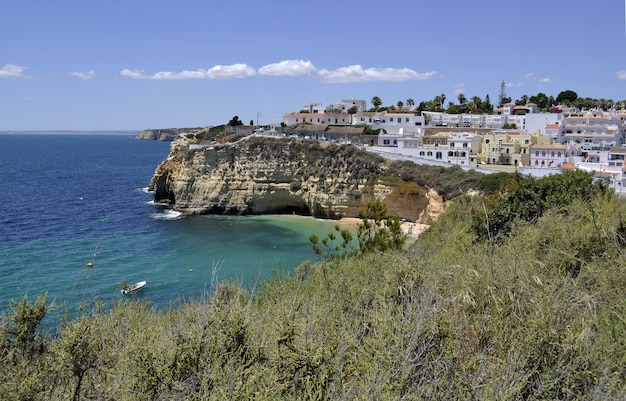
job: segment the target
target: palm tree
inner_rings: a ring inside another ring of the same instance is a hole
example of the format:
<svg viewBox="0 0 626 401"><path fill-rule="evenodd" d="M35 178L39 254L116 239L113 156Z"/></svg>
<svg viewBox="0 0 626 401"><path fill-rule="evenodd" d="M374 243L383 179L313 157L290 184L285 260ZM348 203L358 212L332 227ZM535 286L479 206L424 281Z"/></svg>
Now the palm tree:
<svg viewBox="0 0 626 401"><path fill-rule="evenodd" d="M482 102L481 98L477 96L473 96L471 99L471 106L474 111L479 109Z"/></svg>
<svg viewBox="0 0 626 401"><path fill-rule="evenodd" d="M465 95L463 93L459 93L458 98L458 100L461 105L466 103L467 99Z"/></svg>
<svg viewBox="0 0 626 401"><path fill-rule="evenodd" d="M442 99L439 95L434 97L432 104L433 102L433 108L438 109L442 109L443 100Z"/></svg>
<svg viewBox="0 0 626 401"><path fill-rule="evenodd" d="M377 111L380 106L382 105L382 101L378 96L374 96L371 100L372 104L373 105L375 110Z"/></svg>
<svg viewBox="0 0 626 401"><path fill-rule="evenodd" d="M414 106L415 104L414 99L410 98L409 97L406 101L406 105L409 106Z"/></svg>
<svg viewBox="0 0 626 401"><path fill-rule="evenodd" d="M440 96L441 101L440 105L441 103L441 109L443 109L443 106L446 99L446 95L442 93Z"/></svg>

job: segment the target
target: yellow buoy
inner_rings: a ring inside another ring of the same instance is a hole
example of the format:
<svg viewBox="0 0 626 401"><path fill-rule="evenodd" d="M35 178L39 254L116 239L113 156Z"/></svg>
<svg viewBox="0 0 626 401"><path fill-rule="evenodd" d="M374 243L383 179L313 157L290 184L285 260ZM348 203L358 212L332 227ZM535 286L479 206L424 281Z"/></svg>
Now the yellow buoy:
<svg viewBox="0 0 626 401"><path fill-rule="evenodd" d="M93 267L93 263L92 262L88 262L90 263L87 263L87 267Z"/></svg>
<svg viewBox="0 0 626 401"><path fill-rule="evenodd" d="M189 269L189 272L193 272L193 269Z"/></svg>

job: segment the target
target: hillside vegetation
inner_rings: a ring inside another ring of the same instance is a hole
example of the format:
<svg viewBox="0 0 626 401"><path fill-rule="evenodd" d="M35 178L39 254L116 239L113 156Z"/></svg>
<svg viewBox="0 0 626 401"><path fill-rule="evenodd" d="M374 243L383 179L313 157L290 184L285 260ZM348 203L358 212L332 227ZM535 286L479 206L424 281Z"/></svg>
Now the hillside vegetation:
<svg viewBox="0 0 626 401"><path fill-rule="evenodd" d="M442 216L408 249L327 258L317 264L303 263L293 274L279 275L251 289L231 283L220 284L208 297L168 311L158 311L143 302L121 302L106 312L96 308L74 321L63 322L56 336L38 336L36 326L48 308L43 296L33 303L23 299L3 321L0 354L0 399L65 400L75 399L130 400L232 400L417 399L453 400L476 399L523 400L625 399L626 395L626 267L626 206L601 183L589 185L586 173L568 173L563 176L533 180L520 177L498 196L459 196ZM507 224L493 224L506 217Z"/></svg>

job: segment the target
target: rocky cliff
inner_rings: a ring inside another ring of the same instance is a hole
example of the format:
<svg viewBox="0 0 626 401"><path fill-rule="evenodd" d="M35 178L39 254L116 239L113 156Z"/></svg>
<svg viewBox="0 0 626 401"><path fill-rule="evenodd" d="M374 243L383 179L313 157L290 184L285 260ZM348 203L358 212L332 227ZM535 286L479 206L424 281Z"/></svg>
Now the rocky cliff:
<svg viewBox="0 0 626 401"><path fill-rule="evenodd" d="M200 130L202 128L171 128L167 129L147 129L140 132L136 139L149 140L168 141L172 141L178 138L182 134L193 132Z"/></svg>
<svg viewBox="0 0 626 401"><path fill-rule="evenodd" d="M236 214L293 213L328 218L354 217L371 202L377 200L384 201L391 212L412 221L428 222L427 209L432 195L416 184L402 181L399 177L385 174L387 163L385 159L352 146L330 144L313 141L286 139L254 138L231 144L209 145L193 144L188 137L180 137L172 143L170 154L157 168L151 182L151 187L155 195L155 202L171 204L176 210L190 214L213 213Z"/></svg>

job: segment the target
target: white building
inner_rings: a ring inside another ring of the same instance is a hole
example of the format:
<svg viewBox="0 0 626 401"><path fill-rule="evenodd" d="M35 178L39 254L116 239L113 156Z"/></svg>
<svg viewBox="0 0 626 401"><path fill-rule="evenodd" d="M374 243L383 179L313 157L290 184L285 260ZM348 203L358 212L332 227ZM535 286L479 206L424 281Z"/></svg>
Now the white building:
<svg viewBox="0 0 626 401"><path fill-rule="evenodd" d="M573 143L580 144L583 151L592 152L598 152L603 151L608 152L611 147L620 146L624 143L624 121L618 117L606 114L602 115L590 112L583 116L571 116L565 117L559 126L557 139L560 144Z"/></svg>
<svg viewBox="0 0 626 401"><path fill-rule="evenodd" d="M479 153L480 149L481 138L479 134L468 132L451 132L447 134L440 133L430 136L411 136L399 137L397 140L397 148L394 153L421 159L449 164L468 165L470 156Z"/></svg>
<svg viewBox="0 0 626 401"><path fill-rule="evenodd" d="M289 113L283 116L283 123L288 126L290 126L301 123L319 124L336 125L351 125L351 115L346 113Z"/></svg>
<svg viewBox="0 0 626 401"><path fill-rule="evenodd" d="M569 156L567 146L562 144L534 144L530 146L530 167L547 168L554 168L559 167L566 161L568 156Z"/></svg>
<svg viewBox="0 0 626 401"><path fill-rule="evenodd" d="M344 99L336 103L329 105L326 109L327 112L335 112L339 111L347 114L350 109L355 108L357 113L366 111L366 104L365 100L359 99Z"/></svg>
<svg viewBox="0 0 626 401"><path fill-rule="evenodd" d="M423 116L410 113L391 113L384 111L382 112L361 112L353 115L352 123L356 125L361 124L369 125L372 129L377 130L381 129L390 135L402 136L404 135L415 136L421 134L425 125Z"/></svg>

